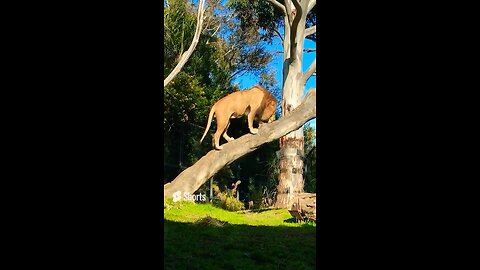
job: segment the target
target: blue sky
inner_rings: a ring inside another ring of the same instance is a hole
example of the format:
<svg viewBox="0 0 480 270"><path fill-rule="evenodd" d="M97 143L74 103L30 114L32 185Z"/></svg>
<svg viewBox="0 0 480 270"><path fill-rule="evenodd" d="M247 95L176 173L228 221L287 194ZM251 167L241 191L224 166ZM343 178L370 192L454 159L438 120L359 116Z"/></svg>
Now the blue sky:
<svg viewBox="0 0 480 270"><path fill-rule="evenodd" d="M275 53L274 57L269 66L269 69L275 71L275 80L276 78L278 88L281 89L282 79L282 73L283 53ZM238 83L241 89L245 89L249 88L258 83L259 78L249 74L239 77L234 80L234 83ZM316 52L312 52L308 53L304 53L303 58L303 71L306 71L315 58L316 56ZM272 44L273 45L266 45L265 49L272 51L283 51L280 38L276 38ZM316 88L316 80L315 76L311 76L307 83L306 82L304 93L309 89L313 87ZM307 39L306 39L304 44L304 48L316 48L316 43ZM316 118L306 122L316 130Z"/></svg>

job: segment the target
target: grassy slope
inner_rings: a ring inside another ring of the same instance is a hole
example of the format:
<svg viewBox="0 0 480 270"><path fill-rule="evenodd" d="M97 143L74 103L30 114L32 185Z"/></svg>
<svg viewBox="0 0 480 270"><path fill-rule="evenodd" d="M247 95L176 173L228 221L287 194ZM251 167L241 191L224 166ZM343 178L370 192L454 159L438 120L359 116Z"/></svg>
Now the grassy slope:
<svg viewBox="0 0 480 270"><path fill-rule="evenodd" d="M258 212L230 212L214 207L209 204L198 204L183 202L170 209L165 209L164 216L165 220L164 239L165 248L164 253L166 269L314 269L316 264L315 251L316 240L315 224L301 224L293 223L290 215L287 210L270 210ZM195 222L209 216L228 223L224 225L199 224Z"/></svg>

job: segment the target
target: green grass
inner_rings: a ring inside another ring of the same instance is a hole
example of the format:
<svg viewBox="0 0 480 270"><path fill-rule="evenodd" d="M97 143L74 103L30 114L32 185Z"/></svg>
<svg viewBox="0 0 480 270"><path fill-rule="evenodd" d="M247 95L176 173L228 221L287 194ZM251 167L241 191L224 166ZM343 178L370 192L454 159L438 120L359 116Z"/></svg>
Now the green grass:
<svg viewBox="0 0 480 270"><path fill-rule="evenodd" d="M249 211L230 212L213 206L209 204L198 204L187 202L179 202L164 211L164 256L166 269L279 269L315 269L316 263L316 223L295 223L286 209L267 209L255 212Z"/></svg>

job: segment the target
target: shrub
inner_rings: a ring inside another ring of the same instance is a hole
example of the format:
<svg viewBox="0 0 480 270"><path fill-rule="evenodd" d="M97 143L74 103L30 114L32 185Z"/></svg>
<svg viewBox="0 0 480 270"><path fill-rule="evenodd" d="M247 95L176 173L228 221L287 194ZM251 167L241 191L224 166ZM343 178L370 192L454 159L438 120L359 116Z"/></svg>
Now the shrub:
<svg viewBox="0 0 480 270"><path fill-rule="evenodd" d="M236 199L236 197L232 196L228 190L225 192L220 192L218 186L214 185L213 187L215 194L216 192L216 197L213 201L213 204L223 209L230 211L237 211L244 210L245 208L244 203Z"/></svg>

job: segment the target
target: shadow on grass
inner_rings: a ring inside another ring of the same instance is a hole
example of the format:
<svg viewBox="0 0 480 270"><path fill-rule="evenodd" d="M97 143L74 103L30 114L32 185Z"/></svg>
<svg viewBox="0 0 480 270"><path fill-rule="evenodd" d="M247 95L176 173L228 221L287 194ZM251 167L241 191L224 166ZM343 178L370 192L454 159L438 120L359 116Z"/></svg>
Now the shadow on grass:
<svg viewBox="0 0 480 270"><path fill-rule="evenodd" d="M292 217L293 218L286 219L282 222L289 223L299 223L302 226L314 226L312 225L316 222L312 221L304 220L305 221L297 222L297 220L296 219Z"/></svg>
<svg viewBox="0 0 480 270"><path fill-rule="evenodd" d="M297 220L296 219L292 217L293 218L290 218L283 221L286 223L297 223Z"/></svg>
<svg viewBox="0 0 480 270"><path fill-rule="evenodd" d="M253 209L249 211L256 213L260 213L273 210L277 210L278 209L270 208L266 208L262 209Z"/></svg>
<svg viewBox="0 0 480 270"><path fill-rule="evenodd" d="M310 225L298 227L274 226L255 226L224 223L183 223L164 220L164 261L165 269L290 269L316 269L316 228Z"/></svg>

